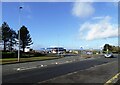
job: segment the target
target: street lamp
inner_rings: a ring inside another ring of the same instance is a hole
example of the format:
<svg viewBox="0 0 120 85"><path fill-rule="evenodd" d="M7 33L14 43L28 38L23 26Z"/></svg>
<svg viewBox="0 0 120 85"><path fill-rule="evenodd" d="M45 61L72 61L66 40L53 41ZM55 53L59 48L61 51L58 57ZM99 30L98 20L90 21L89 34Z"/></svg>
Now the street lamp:
<svg viewBox="0 0 120 85"><path fill-rule="evenodd" d="M101 47L100 50L100 54L102 54L103 47Z"/></svg>
<svg viewBox="0 0 120 85"><path fill-rule="evenodd" d="M57 48L58 52L58 54L57 52L59 58L59 32L58 34L58 47L57 45L58 49Z"/></svg>
<svg viewBox="0 0 120 85"><path fill-rule="evenodd" d="M18 50L18 62L20 62L20 31L19 29L18 34L19 45ZM19 27L20 25L20 17L21 9L24 8L20 6L19 9Z"/></svg>
<svg viewBox="0 0 120 85"><path fill-rule="evenodd" d="M83 47L80 47L80 57L82 57L82 55Z"/></svg>

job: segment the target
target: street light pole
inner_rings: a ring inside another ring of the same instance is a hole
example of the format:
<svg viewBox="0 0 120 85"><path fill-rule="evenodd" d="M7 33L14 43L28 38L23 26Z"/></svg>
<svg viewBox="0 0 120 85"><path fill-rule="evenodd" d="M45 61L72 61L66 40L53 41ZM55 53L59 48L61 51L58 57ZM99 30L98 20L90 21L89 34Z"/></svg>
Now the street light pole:
<svg viewBox="0 0 120 85"><path fill-rule="evenodd" d="M58 47L57 45L58 49L57 48L58 52L58 54L57 52L59 58L59 32L58 34Z"/></svg>
<svg viewBox="0 0 120 85"><path fill-rule="evenodd" d="M18 53L18 62L20 62L20 30L18 30L18 38L19 42ZM19 28L20 26L20 16L22 7L20 5L19 10Z"/></svg>
<svg viewBox="0 0 120 85"><path fill-rule="evenodd" d="M82 53L83 47L80 47L80 57L82 57Z"/></svg>

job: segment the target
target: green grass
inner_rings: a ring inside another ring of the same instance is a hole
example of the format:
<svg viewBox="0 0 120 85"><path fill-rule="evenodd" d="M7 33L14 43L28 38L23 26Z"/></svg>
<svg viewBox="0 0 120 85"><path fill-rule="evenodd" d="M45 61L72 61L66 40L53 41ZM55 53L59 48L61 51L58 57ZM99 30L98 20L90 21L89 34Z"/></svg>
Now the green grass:
<svg viewBox="0 0 120 85"><path fill-rule="evenodd" d="M58 59L58 57L50 57L42 56L44 57L39 56L41 57L37 57L25 58L20 58L20 62L24 62L33 61L41 61L45 60ZM17 61L18 63L17 58L7 58L3 59L0 59L0 64L4 64L17 63Z"/></svg>

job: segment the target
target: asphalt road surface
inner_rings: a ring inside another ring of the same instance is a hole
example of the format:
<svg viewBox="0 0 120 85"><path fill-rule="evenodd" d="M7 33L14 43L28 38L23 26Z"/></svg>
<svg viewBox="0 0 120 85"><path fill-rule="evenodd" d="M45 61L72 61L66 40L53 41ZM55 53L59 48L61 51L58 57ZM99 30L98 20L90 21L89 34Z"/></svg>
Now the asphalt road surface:
<svg viewBox="0 0 120 85"><path fill-rule="evenodd" d="M80 61L79 61L68 63L57 65L50 66L42 68L38 68L27 70L19 71L13 72L15 71L9 73L5 73L8 72L10 71L5 71L4 73L4 69L3 72L2 80L3 84L6 83L25 83L38 84L36 83L40 82L50 79L63 75L77 71L83 70L93 67L111 62L118 61L118 57L116 54L115 58L104 58L103 56L91 59Z"/></svg>
<svg viewBox="0 0 120 85"><path fill-rule="evenodd" d="M120 85L120 78L116 83L115 85Z"/></svg>

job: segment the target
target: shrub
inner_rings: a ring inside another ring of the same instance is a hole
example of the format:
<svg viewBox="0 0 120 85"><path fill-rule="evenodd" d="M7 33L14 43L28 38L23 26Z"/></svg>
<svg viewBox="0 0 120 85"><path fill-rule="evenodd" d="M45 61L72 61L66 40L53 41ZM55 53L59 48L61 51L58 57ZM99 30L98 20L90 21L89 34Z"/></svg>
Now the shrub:
<svg viewBox="0 0 120 85"><path fill-rule="evenodd" d="M41 56L45 56L47 54L44 54L37 52L33 54L35 55L33 56L37 57Z"/></svg>
<svg viewBox="0 0 120 85"><path fill-rule="evenodd" d="M34 52L24 52L20 51L20 58L24 58L35 57L45 56L46 54L41 53L37 52L32 53ZM2 58L17 58L18 56L18 51L11 52L7 51L6 52L2 52Z"/></svg>
<svg viewBox="0 0 120 85"><path fill-rule="evenodd" d="M16 58L17 57L15 52L2 52L2 58Z"/></svg>

